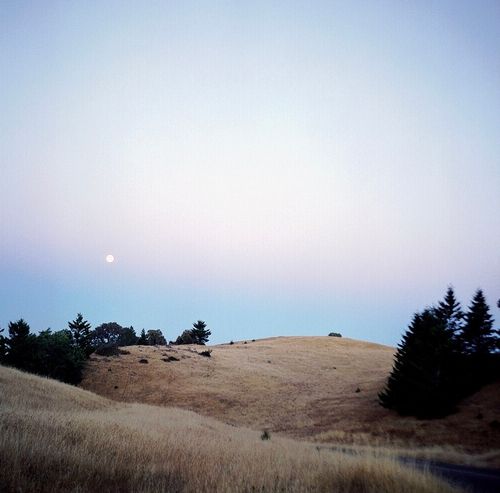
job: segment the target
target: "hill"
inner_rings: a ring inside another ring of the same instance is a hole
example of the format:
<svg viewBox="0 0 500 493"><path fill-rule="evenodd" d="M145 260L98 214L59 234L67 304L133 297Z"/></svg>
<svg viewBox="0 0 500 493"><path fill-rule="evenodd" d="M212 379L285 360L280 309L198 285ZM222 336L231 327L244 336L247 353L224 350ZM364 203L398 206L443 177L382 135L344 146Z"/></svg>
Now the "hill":
<svg viewBox="0 0 500 493"><path fill-rule="evenodd" d="M344 445L385 445L410 449L412 453L464 463L500 466L500 431L496 425L500 419L500 384L490 385L462 403L457 413L444 419L425 421L409 417L402 417L378 405L377 395L384 385L392 367L394 348L345 338L323 337L283 337L211 346L211 358L199 356L200 346L170 346L164 347L134 346L125 348L130 353L115 357L93 356L85 373L82 387L115 400L186 408L234 425L260 430L265 429L291 437Z"/></svg>
<svg viewBox="0 0 500 493"><path fill-rule="evenodd" d="M81 389L0 366L0 491L61 492L71 491L90 492L99 491L190 492L307 491L328 492L332 491L355 492L361 491L443 493L457 490L425 472L419 472L390 459L365 453L344 454L335 451L319 449L312 444L272 436L270 440L262 440L259 432L227 425L191 412L178 409L115 402Z"/></svg>

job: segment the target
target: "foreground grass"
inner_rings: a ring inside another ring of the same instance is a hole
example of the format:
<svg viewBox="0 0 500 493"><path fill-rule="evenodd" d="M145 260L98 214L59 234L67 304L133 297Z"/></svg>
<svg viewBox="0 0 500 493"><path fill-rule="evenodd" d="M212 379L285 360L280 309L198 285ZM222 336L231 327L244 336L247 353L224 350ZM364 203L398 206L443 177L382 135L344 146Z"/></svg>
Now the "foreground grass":
<svg viewBox="0 0 500 493"><path fill-rule="evenodd" d="M261 441L259 433L226 425L188 411L135 404L116 403L83 390L0 366L0 461L2 468L0 491L56 492L61 491L175 491L196 492L209 491L232 492L268 491L411 492L447 492L456 491L431 475L407 468L390 459L377 458L366 454L359 456L319 450L312 444L272 437L270 441Z"/></svg>

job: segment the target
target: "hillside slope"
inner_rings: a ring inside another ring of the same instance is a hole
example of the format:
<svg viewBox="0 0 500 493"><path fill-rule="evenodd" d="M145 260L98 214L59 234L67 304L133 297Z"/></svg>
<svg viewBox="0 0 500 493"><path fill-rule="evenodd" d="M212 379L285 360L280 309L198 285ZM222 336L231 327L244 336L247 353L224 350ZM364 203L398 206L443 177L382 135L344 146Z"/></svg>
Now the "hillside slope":
<svg viewBox="0 0 500 493"><path fill-rule="evenodd" d="M116 400L183 407L231 424L280 432L289 436L345 444L386 444L412 448L449 445L462 448L467 452L484 455L484 464L499 464L500 431L492 423L500 419L500 384L489 386L463 403L458 413L441 420L425 421L399 416L378 405L377 395L384 385L392 367L394 348L344 338L322 337L283 337L215 346L211 346L212 358L206 358L197 354L199 346L148 347L136 346L125 348L131 353L115 357L93 356L85 373L82 387ZM180 361L164 361L173 356ZM147 359L148 363L140 363L139 359Z"/></svg>
<svg viewBox="0 0 500 493"><path fill-rule="evenodd" d="M258 432L232 427L184 410L114 402L77 388L0 366L0 492L95 492L127 491L168 492L323 491L357 492L361 491L442 493L456 491L427 473L411 469L395 461L367 454L356 455L317 449L314 445L276 437L263 441Z"/></svg>

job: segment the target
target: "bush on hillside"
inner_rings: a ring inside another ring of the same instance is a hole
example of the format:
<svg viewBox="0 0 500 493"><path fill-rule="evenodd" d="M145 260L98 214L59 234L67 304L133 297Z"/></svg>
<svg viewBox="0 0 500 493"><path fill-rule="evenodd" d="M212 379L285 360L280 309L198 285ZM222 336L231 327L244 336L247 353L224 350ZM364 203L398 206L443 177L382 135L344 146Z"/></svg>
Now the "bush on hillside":
<svg viewBox="0 0 500 493"><path fill-rule="evenodd" d="M167 344L166 340L161 331L162 330L156 329L151 329L147 331L146 337L148 345L165 345Z"/></svg>
<svg viewBox="0 0 500 493"><path fill-rule="evenodd" d="M328 335L328 336L333 337L342 337L341 333L334 332L330 332Z"/></svg>
<svg viewBox="0 0 500 493"><path fill-rule="evenodd" d="M100 346L98 346L95 350L95 354L102 356L118 356L120 355L120 351L118 345L115 343L110 343L108 344L104 344Z"/></svg>
<svg viewBox="0 0 500 493"><path fill-rule="evenodd" d="M192 330L184 330L180 336L178 336L175 342L176 345L195 344L195 339L191 331Z"/></svg>

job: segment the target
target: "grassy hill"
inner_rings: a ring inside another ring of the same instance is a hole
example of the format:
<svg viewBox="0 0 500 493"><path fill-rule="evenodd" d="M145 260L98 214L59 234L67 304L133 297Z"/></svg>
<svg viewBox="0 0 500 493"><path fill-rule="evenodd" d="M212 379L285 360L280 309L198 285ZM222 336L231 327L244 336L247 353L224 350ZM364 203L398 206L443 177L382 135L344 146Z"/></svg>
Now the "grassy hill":
<svg viewBox="0 0 500 493"><path fill-rule="evenodd" d="M116 402L81 389L0 366L0 491L9 492L117 491L176 492L324 491L408 493L421 492L436 493L457 491L429 474L410 469L391 459L364 452L349 454L318 448L314 444L273 436L268 440L262 440L260 432L232 426L180 409ZM147 354L155 354L152 347Z"/></svg>
<svg viewBox="0 0 500 493"><path fill-rule="evenodd" d="M85 373L82 387L115 400L178 407L195 411L233 425L259 430L266 429L287 436L327 443L401 447L407 453L470 464L500 466L500 432L494 423L500 421L500 384L491 385L464 402L457 413L444 419L429 421L400 416L378 405L377 395L384 385L392 366L394 349L390 347L343 338L325 337L284 337L211 346L211 358L200 356L201 346L183 346L163 347L133 346L125 349L131 353L115 357L93 356ZM170 356L180 361L166 361Z"/></svg>

